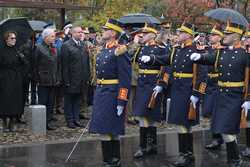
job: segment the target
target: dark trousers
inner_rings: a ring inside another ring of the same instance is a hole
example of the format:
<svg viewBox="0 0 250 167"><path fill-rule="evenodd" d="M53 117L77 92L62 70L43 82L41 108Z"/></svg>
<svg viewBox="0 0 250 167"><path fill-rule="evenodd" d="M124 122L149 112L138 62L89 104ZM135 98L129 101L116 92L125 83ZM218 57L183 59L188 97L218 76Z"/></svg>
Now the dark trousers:
<svg viewBox="0 0 250 167"><path fill-rule="evenodd" d="M55 92L55 88L53 86L49 87L51 86L38 86L38 104L43 105L47 106L46 107L46 115L47 125L50 122L53 116L54 97Z"/></svg>
<svg viewBox="0 0 250 167"><path fill-rule="evenodd" d="M31 81L31 105L35 105L36 103L37 95L36 82L32 80Z"/></svg>
<svg viewBox="0 0 250 167"><path fill-rule="evenodd" d="M23 89L24 95L23 93L24 97L24 100L23 98L24 102L24 106L27 101L28 104L29 100L29 97L28 99L29 95L29 89L30 79L26 78L25 79L23 85Z"/></svg>
<svg viewBox="0 0 250 167"><path fill-rule="evenodd" d="M73 122L77 122L79 121L80 105L80 99L81 95L80 93L78 94L70 94L66 93L65 95L64 93L64 108L65 118L67 122L68 123Z"/></svg>
<svg viewBox="0 0 250 167"><path fill-rule="evenodd" d="M55 104L54 108L56 112L63 112L63 95L64 97L63 88L60 86L59 86L55 88Z"/></svg>

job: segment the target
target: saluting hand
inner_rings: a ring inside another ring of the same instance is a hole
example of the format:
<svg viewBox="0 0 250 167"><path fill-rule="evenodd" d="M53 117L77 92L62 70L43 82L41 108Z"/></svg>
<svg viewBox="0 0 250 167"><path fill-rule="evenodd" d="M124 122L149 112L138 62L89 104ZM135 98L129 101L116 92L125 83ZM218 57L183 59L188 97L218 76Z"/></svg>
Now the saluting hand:
<svg viewBox="0 0 250 167"><path fill-rule="evenodd" d="M146 55L144 55L141 57L141 61L144 63L146 63L150 61L151 57Z"/></svg>
<svg viewBox="0 0 250 167"><path fill-rule="evenodd" d="M190 57L191 60L196 61L200 59L201 57L202 56L198 53L192 53Z"/></svg>

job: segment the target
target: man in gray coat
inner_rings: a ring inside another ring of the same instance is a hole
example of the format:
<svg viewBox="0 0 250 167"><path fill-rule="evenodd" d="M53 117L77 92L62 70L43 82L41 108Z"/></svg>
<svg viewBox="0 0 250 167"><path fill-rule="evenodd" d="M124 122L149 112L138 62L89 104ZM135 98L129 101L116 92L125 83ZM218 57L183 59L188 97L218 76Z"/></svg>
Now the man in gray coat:
<svg viewBox="0 0 250 167"><path fill-rule="evenodd" d="M55 130L55 126L54 128L50 123L52 119L53 115L54 98L55 88L56 86L60 84L61 80L60 69L60 63L58 57L57 49L54 47L55 37L55 33L54 29L48 28L42 32L43 43L37 45L35 52L35 79L38 85L38 103L46 106L46 114L47 126L47 130Z"/></svg>

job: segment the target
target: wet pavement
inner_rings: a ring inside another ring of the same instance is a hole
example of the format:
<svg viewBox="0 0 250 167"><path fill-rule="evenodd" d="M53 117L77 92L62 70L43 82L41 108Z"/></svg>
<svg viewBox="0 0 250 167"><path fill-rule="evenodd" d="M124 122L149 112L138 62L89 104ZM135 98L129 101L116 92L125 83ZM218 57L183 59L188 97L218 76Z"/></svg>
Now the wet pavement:
<svg viewBox="0 0 250 167"><path fill-rule="evenodd" d="M0 167L101 167L102 159L100 146L100 142L93 140L80 142L68 163L64 162L75 143L40 144L13 146L0 145ZM121 143L122 167L172 167L172 164L177 157L177 153L178 147L177 143L178 139L176 133L159 134L158 147L159 154L155 156L150 156L143 160L134 160L132 156L134 151L138 148L138 137L123 137ZM194 136L195 164L191 165L197 167L227 167L225 147L222 148L221 151L211 152L204 149L204 145L210 141L209 133L206 131L197 131ZM245 162L245 167L250 167L250 159L249 162ZM240 139L240 143L244 143L244 139Z"/></svg>

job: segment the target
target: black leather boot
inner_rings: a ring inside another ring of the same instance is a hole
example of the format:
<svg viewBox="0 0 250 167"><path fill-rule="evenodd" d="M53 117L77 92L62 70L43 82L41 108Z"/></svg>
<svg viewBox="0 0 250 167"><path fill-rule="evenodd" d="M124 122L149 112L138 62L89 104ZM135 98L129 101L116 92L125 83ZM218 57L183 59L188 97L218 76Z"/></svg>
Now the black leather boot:
<svg viewBox="0 0 250 167"><path fill-rule="evenodd" d="M250 128L246 128L246 144L247 148L243 151L241 152L242 156L249 158L250 158Z"/></svg>
<svg viewBox="0 0 250 167"><path fill-rule="evenodd" d="M187 134L178 134L179 148L179 155L178 159L174 164L174 166L179 167L187 167L192 164L192 163L194 159L191 157L193 156L190 152L189 154L189 149L192 147L188 146L189 140L189 134L185 133Z"/></svg>
<svg viewBox="0 0 250 167"><path fill-rule="evenodd" d="M187 152L188 152L190 157L193 162L195 159L193 152L194 152L193 149L193 134L192 133L188 133L187 136Z"/></svg>
<svg viewBox="0 0 250 167"><path fill-rule="evenodd" d="M102 150L103 160L103 167L113 167L112 160L112 142L110 141L101 141Z"/></svg>
<svg viewBox="0 0 250 167"><path fill-rule="evenodd" d="M243 162L241 159L240 154L239 156L239 151L236 141L234 141L226 143L227 151L227 156L228 160L227 158L229 165L229 167L241 167L241 166Z"/></svg>
<svg viewBox="0 0 250 167"><path fill-rule="evenodd" d="M14 120L14 118L10 118L9 121L8 127L10 132L16 132L15 118Z"/></svg>
<svg viewBox="0 0 250 167"><path fill-rule="evenodd" d="M136 157L136 159L145 157L145 156L147 152L147 138L148 128L142 127L140 127L140 146L139 150L135 152L134 157L135 159Z"/></svg>
<svg viewBox="0 0 250 167"><path fill-rule="evenodd" d="M3 118L2 121L3 133L5 133L9 132L8 124L9 120L9 118Z"/></svg>
<svg viewBox="0 0 250 167"><path fill-rule="evenodd" d="M147 143L148 141L148 146L147 153L148 155L157 154L157 128L155 127L149 127L148 130L148 138Z"/></svg>
<svg viewBox="0 0 250 167"><path fill-rule="evenodd" d="M205 146L206 149L211 150L220 150L221 149L221 145L223 142L223 140L221 134L213 134L212 137L213 138L212 143L209 144Z"/></svg>
<svg viewBox="0 0 250 167"><path fill-rule="evenodd" d="M112 163L113 167L121 167L121 163L120 148L120 141L118 140L112 140Z"/></svg>

